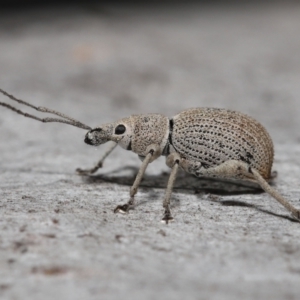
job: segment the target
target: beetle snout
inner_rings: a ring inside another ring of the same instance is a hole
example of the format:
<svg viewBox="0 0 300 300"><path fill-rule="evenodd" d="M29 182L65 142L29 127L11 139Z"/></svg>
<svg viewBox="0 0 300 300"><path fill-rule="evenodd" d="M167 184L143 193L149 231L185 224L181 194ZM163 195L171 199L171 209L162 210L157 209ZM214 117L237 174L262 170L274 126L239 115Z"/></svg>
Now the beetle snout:
<svg viewBox="0 0 300 300"><path fill-rule="evenodd" d="M107 139L105 139L105 130L104 132L102 128L97 127L87 132L85 136L84 142L87 144L96 146L104 143L109 140Z"/></svg>
<svg viewBox="0 0 300 300"><path fill-rule="evenodd" d="M90 132L88 132L85 136L84 142L87 144L92 145L93 145L93 134Z"/></svg>

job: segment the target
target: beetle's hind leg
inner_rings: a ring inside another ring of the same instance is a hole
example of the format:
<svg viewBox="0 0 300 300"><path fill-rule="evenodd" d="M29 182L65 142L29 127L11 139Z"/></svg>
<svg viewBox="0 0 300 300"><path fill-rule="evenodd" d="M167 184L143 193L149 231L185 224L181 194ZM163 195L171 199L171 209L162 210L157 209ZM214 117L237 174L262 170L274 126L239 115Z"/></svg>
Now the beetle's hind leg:
<svg viewBox="0 0 300 300"><path fill-rule="evenodd" d="M300 210L296 208L280 194L273 188L268 184L266 180L262 177L258 171L252 168L249 168L249 172L253 175L256 180L264 190L268 193L275 199L284 206L287 210L291 212L293 217L300 221Z"/></svg>
<svg viewBox="0 0 300 300"><path fill-rule="evenodd" d="M300 221L300 210L296 208L287 200L281 195L272 187L268 183L255 168L250 167L248 164L243 162L234 160L229 160L231 161L227 161L216 167L203 170L201 175L206 176L212 176L218 178L236 178L254 180L260 185L262 189L269 194L276 200L284 206L287 210L291 212L293 217Z"/></svg>
<svg viewBox="0 0 300 300"><path fill-rule="evenodd" d="M104 160L105 160L108 155L115 149L118 144L113 142L112 143L105 153L103 155L100 160L99 160L95 166L89 169L85 169L77 168L76 171L78 174L83 175L87 175L94 174L98 169L102 168Z"/></svg>

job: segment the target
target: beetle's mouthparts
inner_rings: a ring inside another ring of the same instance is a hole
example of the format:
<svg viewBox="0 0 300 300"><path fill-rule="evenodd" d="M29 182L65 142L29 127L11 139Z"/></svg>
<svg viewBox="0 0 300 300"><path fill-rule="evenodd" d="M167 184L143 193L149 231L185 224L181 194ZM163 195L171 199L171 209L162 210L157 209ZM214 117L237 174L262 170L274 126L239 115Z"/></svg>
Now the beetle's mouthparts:
<svg viewBox="0 0 300 300"><path fill-rule="evenodd" d="M88 132L85 136L84 142L87 144L92 145L94 145L93 140L93 134L92 136L91 132Z"/></svg>

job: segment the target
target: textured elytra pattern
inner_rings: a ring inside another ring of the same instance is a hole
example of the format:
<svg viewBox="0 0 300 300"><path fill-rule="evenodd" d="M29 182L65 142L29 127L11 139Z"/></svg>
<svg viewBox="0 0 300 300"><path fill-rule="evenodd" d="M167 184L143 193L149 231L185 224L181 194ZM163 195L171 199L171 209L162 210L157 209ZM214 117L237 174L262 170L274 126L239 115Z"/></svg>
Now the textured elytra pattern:
<svg viewBox="0 0 300 300"><path fill-rule="evenodd" d="M254 119L244 114L237 112L223 109L207 108L196 108L183 111L173 118L174 122L172 136L172 143L175 150L182 157L189 161L193 167L189 171L197 175L201 175L201 168L207 169L215 167L229 160L236 160L245 162L257 170L267 180L270 176L274 153L272 140L264 127ZM200 161L201 167L198 166Z"/></svg>
<svg viewBox="0 0 300 300"><path fill-rule="evenodd" d="M134 120L134 126L132 140L132 150L136 153L143 156L147 154L146 150L149 145L154 144L160 145L162 150L166 141L166 133L168 133L169 120L166 116L159 114L145 114L143 115L137 115L131 116Z"/></svg>

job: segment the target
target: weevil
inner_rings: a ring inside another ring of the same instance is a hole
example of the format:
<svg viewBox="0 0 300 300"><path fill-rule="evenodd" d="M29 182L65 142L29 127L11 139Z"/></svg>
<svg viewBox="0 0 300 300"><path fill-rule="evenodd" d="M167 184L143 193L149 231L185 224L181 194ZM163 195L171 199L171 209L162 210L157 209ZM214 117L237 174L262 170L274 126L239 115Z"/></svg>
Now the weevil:
<svg viewBox="0 0 300 300"><path fill-rule="evenodd" d="M271 170L273 162L274 150L272 139L264 127L256 120L242 113L225 109L211 108L194 108L185 110L171 118L158 113L134 115L117 121L92 128L62 113L43 107L38 107L17 98L0 89L1 93L13 100L41 112L53 114L61 118L40 118L22 111L8 104L0 102L0 105L27 117L43 122L60 122L88 130L84 140L88 145L98 146L110 141L114 142L95 167L86 170L77 169L78 174L92 174L102 167L103 161L114 149L118 145L127 150L131 150L138 155L142 162L129 194L129 202L115 207L114 212L127 212L136 205L134 198L148 165L160 156L165 156L167 165L171 170L163 202L163 221L167 223L173 219L170 208L170 201L174 183L179 168L198 177L208 177L246 180L256 182L269 194L291 212L293 217L300 220L300 210L295 207L272 187L268 183L271 177Z"/></svg>

